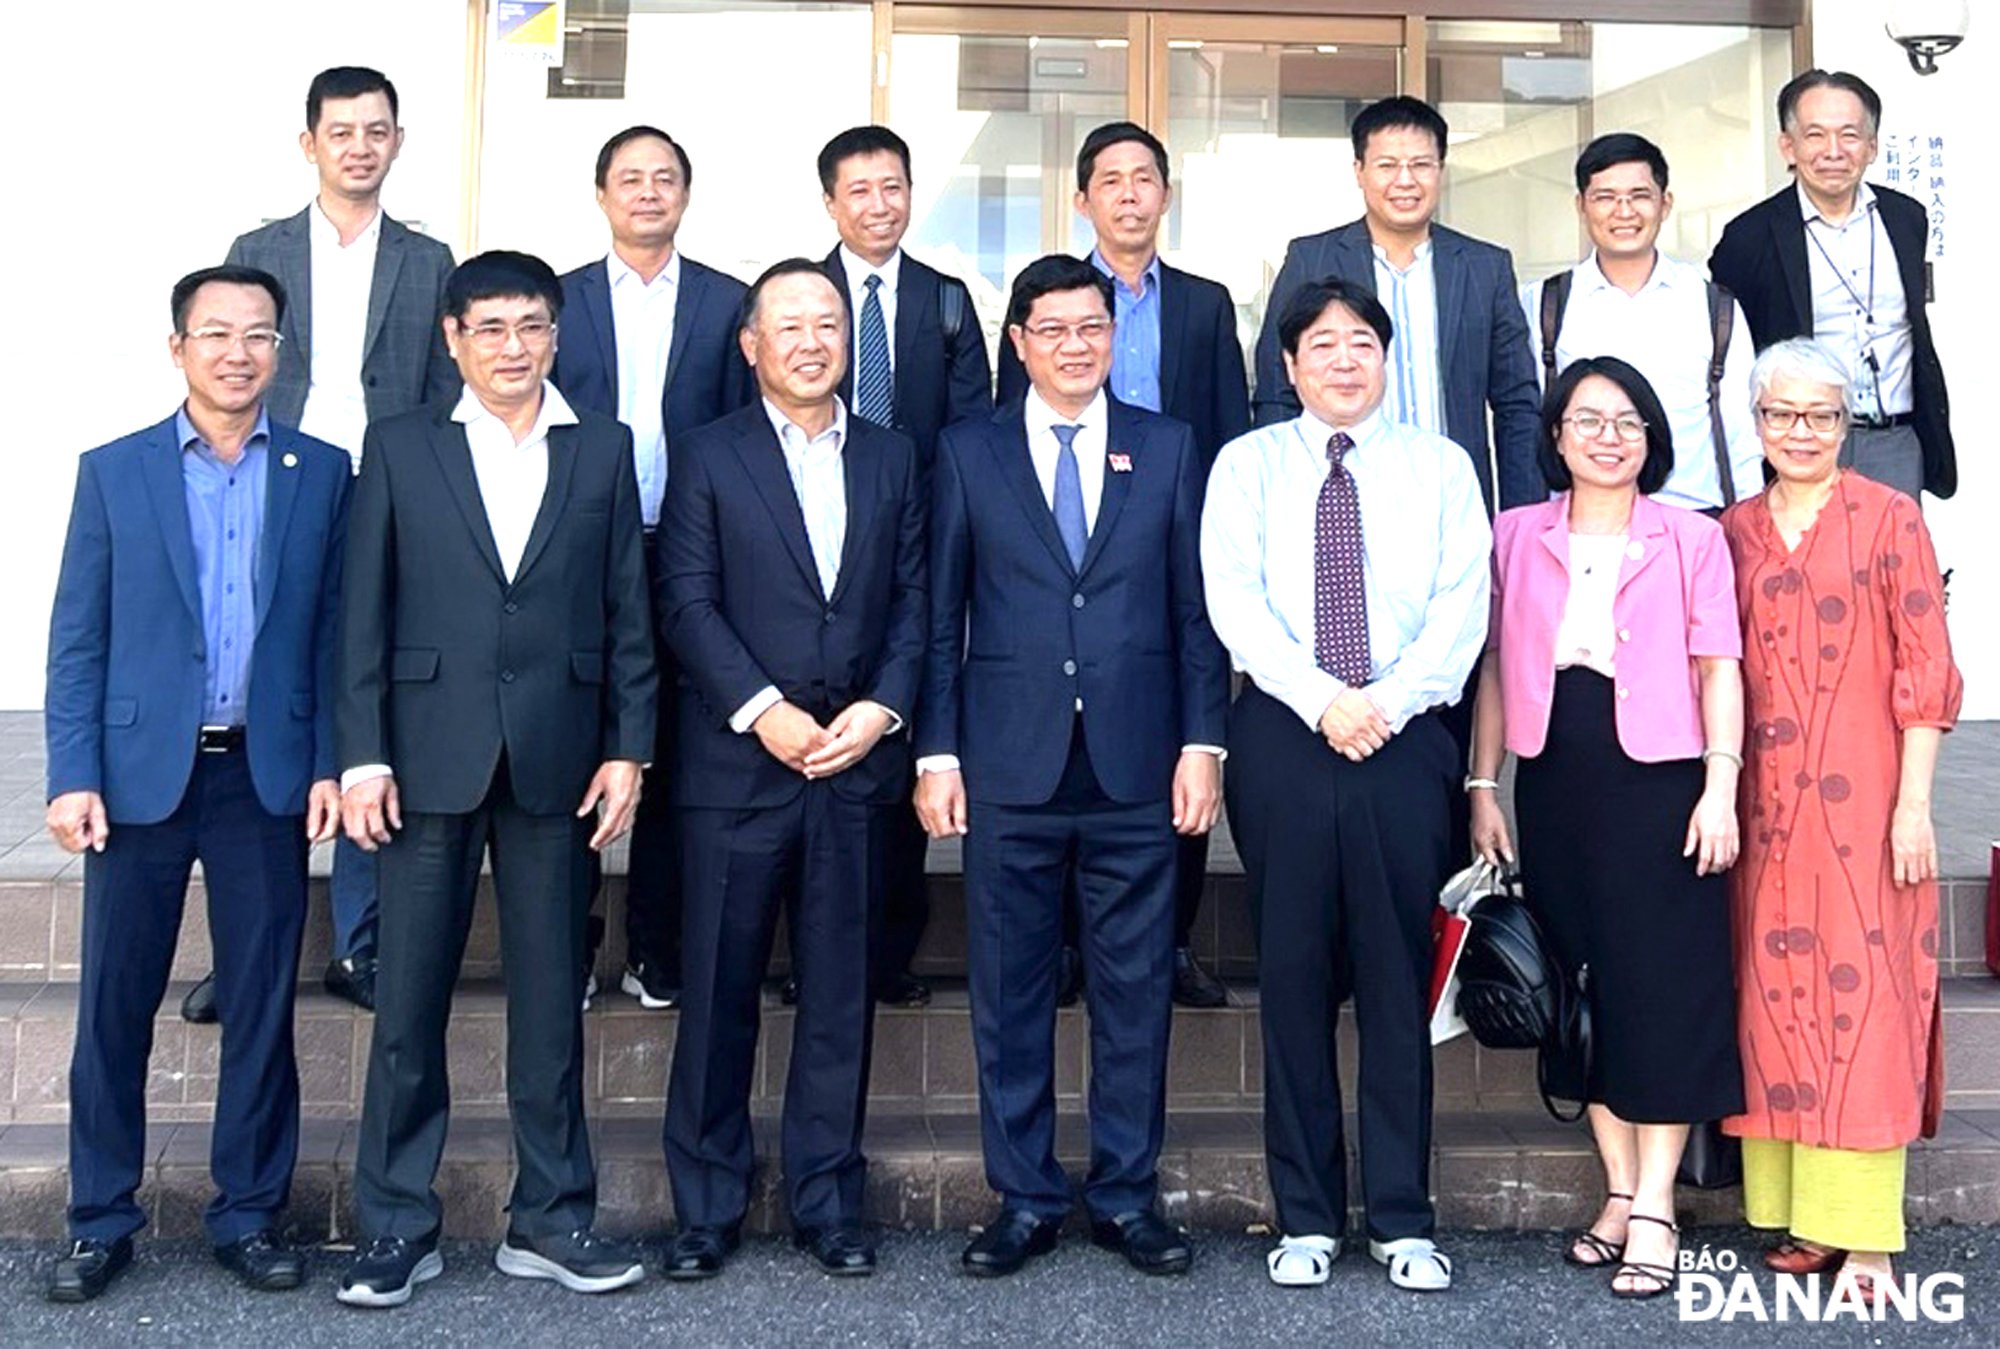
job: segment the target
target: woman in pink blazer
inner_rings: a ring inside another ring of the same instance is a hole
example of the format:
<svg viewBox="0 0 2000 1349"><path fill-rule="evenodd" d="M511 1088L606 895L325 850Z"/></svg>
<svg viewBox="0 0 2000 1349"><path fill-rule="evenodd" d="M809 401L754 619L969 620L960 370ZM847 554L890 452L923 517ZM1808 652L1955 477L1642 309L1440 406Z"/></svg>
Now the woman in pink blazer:
<svg viewBox="0 0 2000 1349"><path fill-rule="evenodd" d="M1671 430L1655 393L1637 369L1610 356L1576 361L1553 383L1544 404L1540 464L1557 497L1502 513L1495 522L1493 613L1476 705L1470 796L1473 842L1488 861L1512 860L1513 846L1496 794L1504 752L1518 757L1515 798L1527 899L1571 974L1587 967L1594 1051L1587 1081L1550 1083L1558 1094L1587 1101L1608 1196L1596 1223L1576 1237L1565 1256L1573 1265L1612 1269L1616 1296L1653 1297L1671 1288L1678 1249L1672 1186L1690 1123L1720 1118L1741 1109L1726 871L1738 852L1736 797L1742 735L1741 636L1730 556L1716 522L1649 499L1672 470Z"/></svg>

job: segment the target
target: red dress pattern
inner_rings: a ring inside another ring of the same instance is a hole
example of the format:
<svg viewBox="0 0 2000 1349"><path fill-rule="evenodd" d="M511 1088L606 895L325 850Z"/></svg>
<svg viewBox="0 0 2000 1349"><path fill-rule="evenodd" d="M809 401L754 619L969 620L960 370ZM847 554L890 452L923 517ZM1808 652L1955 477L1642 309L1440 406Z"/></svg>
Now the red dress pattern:
<svg viewBox="0 0 2000 1349"><path fill-rule="evenodd" d="M1888 832L1899 786L1903 729L1926 726L1949 729L1959 712L1964 686L1950 654L1938 564L1917 505L1902 494L1847 471L1797 549L1788 551L1762 496L1738 504L1723 515L1745 627L1746 746L1740 795L1741 855L1731 874L1745 1113L1724 1122L1727 1133L1854 1150L1893 1149L1919 1137L1927 1089L1942 1092L1933 1039L1938 994L1936 884L1896 887Z"/></svg>

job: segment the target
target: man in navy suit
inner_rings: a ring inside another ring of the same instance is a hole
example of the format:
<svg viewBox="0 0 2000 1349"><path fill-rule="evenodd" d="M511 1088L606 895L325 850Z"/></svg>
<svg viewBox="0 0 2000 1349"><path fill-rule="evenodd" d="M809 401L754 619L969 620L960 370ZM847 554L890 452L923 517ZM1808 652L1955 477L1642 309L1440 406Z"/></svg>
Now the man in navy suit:
<svg viewBox="0 0 2000 1349"><path fill-rule="evenodd" d="M1221 446L1250 429L1248 390L1234 304L1225 286L1167 265L1157 255L1157 234L1171 199L1168 152L1153 134L1131 122L1111 122L1089 133L1078 155L1075 206L1090 219L1097 240L1088 260L1114 281L1116 333L1109 390L1123 403L1170 415L1192 428L1205 473ZM1174 1002L1190 1007L1211 1008L1225 1004L1225 988L1196 962L1190 940L1206 879L1209 835L1185 835L1180 848L1175 927ZM1002 345L998 383L1001 402L1023 395L1028 387L1027 371L1010 346ZM1065 952L1065 974L1079 967L1073 949ZM1065 938L1074 946L1073 910Z"/></svg>
<svg viewBox="0 0 2000 1349"><path fill-rule="evenodd" d="M1435 223L1448 139L1448 125L1433 107L1413 97L1395 96L1363 108L1351 125L1356 177L1365 202L1365 217L1332 230L1292 240L1270 295L1256 349L1255 419L1260 427L1297 417L1301 405L1284 366L1277 325L1292 295L1311 282L1333 275L1375 294L1392 317L1397 345L1390 353L1385 416L1452 438L1470 454L1490 511L1496 495L1501 509L1543 499L1548 493L1535 462L1541 396L1509 252ZM1487 431L1489 408L1494 426L1491 448Z"/></svg>
<svg viewBox="0 0 2000 1349"><path fill-rule="evenodd" d="M756 389L735 338L744 285L680 254L674 242L691 190L691 163L685 149L658 128L639 124L607 139L595 162L597 201L612 231L608 255L562 276L566 323L552 380L574 406L618 419L632 429L650 588L657 592L654 539L660 521L670 441L754 401ZM650 1010L676 1006L681 989L681 905L669 768L674 759L674 699L677 682L669 648L660 640L655 651L661 677L656 746L631 836L625 916L628 956L620 987Z"/></svg>
<svg viewBox="0 0 2000 1349"><path fill-rule="evenodd" d="M933 470L930 636L919 715L917 811L931 836L964 835L969 974L987 1176L1003 1208L962 1257L969 1273L1004 1276L1052 1248L1072 1201L1069 1180L1055 1158L1054 1041L1065 877L1075 872L1091 1022L1090 1171L1082 1185L1095 1239L1149 1273L1183 1273L1192 1261L1188 1243L1155 1213L1171 1000L1176 835L1205 833L1217 818L1227 661L1204 613L1198 547L1203 462L1187 426L1107 397L1115 332L1112 281L1084 260L1055 254L1030 264L1014 283L1007 329L1032 387L990 416L946 429Z"/></svg>
<svg viewBox="0 0 2000 1349"><path fill-rule="evenodd" d="M911 161L908 144L892 130L872 124L843 131L822 148L817 165L826 207L841 240L825 260L826 270L848 303L852 357L839 394L857 415L910 436L927 474L942 428L992 410L991 375L982 330L965 284L909 257L900 246L910 218ZM907 813L891 826L883 934L875 957L879 998L904 1007L928 1003L931 990L909 970L929 917L924 868L925 836Z"/></svg>
<svg viewBox="0 0 2000 1349"><path fill-rule="evenodd" d="M203 864L223 1026L211 1166L218 1192L205 1217L217 1259L253 1289L297 1288L304 1265L279 1232L297 1151L299 1103L291 1018L305 912L307 844L332 838L338 817L330 691L349 477L345 453L268 419L262 401L275 369L285 294L270 273L232 265L192 273L173 288L171 353L186 377L187 399L168 420L83 455L51 621L46 700L48 829L63 848L86 855L77 1033L70 1074L70 1246L47 1289L53 1301L96 1298L127 1263L145 1216L133 1198L145 1172L145 1102L153 1023L169 980L192 863Z"/></svg>
<svg viewBox="0 0 2000 1349"><path fill-rule="evenodd" d="M876 1257L862 1218L867 1163L860 1150L873 1019L869 957L879 917L884 849L892 818L903 816L911 766L903 719L915 706L926 629L923 482L910 439L850 414L836 393L846 362L846 313L838 292L820 266L799 258L776 264L752 287L742 320L742 346L762 389L761 401L675 443L661 544L660 623L686 677L675 793L683 825L687 908L686 991L666 1112L665 1145L680 1230L667 1256L670 1277L713 1276L735 1245L750 1199L754 1152L747 1104L758 1033L760 987L781 906L791 897L798 1011L783 1112L783 1172L796 1240L829 1275L870 1274Z"/></svg>

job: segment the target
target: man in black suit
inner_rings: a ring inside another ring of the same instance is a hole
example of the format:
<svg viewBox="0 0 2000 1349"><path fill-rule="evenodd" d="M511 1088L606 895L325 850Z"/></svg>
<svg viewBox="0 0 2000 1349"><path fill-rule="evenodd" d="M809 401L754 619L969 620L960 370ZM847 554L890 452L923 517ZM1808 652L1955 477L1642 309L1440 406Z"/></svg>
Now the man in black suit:
<svg viewBox="0 0 2000 1349"><path fill-rule="evenodd" d="M461 398L372 424L351 514L340 644L336 734L347 836L379 856L383 903L377 1010L356 1163L356 1207L365 1243L338 1290L341 1302L372 1308L406 1303L415 1284L440 1274L441 1205L433 1187L449 1116L445 1034L482 860L490 844L508 1002L507 1080L517 1168L508 1235L495 1256L501 1271L594 1293L638 1281L640 1262L591 1233L596 1189L582 1101L581 974L588 898L586 857L629 829L654 736L655 677L630 433L609 418L573 410L548 380L562 298L556 275L537 257L494 251L466 261L448 282L445 335L466 383Z"/></svg>
<svg viewBox="0 0 2000 1349"><path fill-rule="evenodd" d="M1791 80L1779 94L1780 148L1797 181L1730 221L1709 260L1712 279L1737 295L1758 348L1792 337L1813 337L1841 355L1850 369L1850 429L1840 463L1919 499L1922 490L1946 499L1956 491L1957 474L1946 384L1928 320L1927 216L1923 203L1894 189L1863 182L1863 174L1875 158L1882 101L1870 85L1851 73L1812 69Z"/></svg>
<svg viewBox="0 0 2000 1349"><path fill-rule="evenodd" d="M597 201L611 228L612 246L607 256L562 276L568 339L558 352L553 381L573 406L617 418L632 431L647 565L651 569L666 480L669 441L754 401L754 385L735 338L744 289L740 282L681 255L674 242L691 190L691 163L685 149L658 128L640 125L617 132L600 148L595 167ZM664 641L655 644L661 686L656 744L631 836L625 916L627 959L620 986L649 1010L676 1006L681 989L681 901L670 792L676 676Z"/></svg>
<svg viewBox="0 0 2000 1349"><path fill-rule="evenodd" d="M844 130L822 148L817 165L826 207L841 240L825 260L826 270L849 305L852 357L839 394L857 416L905 433L915 442L921 469L927 474L942 428L992 410L991 375L982 330L965 284L909 257L900 248L910 217L911 162L908 144L889 128L871 125ZM931 990L909 970L930 915L924 873L925 836L912 817L903 813L891 824L882 933L875 960L878 998L887 1003L914 1007L929 1002Z"/></svg>
<svg viewBox="0 0 2000 1349"><path fill-rule="evenodd" d="M1090 1171L1082 1185L1095 1239L1148 1273L1183 1273L1192 1261L1188 1243L1155 1213L1171 1000L1176 836L1206 832L1218 816L1228 665L1204 611L1198 551L1203 462L1187 426L1106 396L1115 336L1112 282L1087 261L1055 254L1028 265L1014 284L1007 332L1030 377L1030 391L992 414L946 430L933 469L930 633L919 716L917 810L932 837L964 836L970 988L987 1174L1003 1208L962 1256L968 1273L1005 1276L1052 1247L1072 1203L1070 1182L1055 1157L1054 1037L1065 878L1076 874L1091 1026Z"/></svg>
<svg viewBox="0 0 2000 1349"><path fill-rule="evenodd" d="M869 958L879 918L884 846L892 818L904 815L910 764L903 716L914 708L924 641L924 496L910 439L849 414L836 392L846 365L846 314L840 295L819 264L796 258L771 267L752 288L741 320L742 347L758 378L762 401L676 442L660 541L660 623L685 672L676 786L685 858L686 994L671 1076L664 1140L680 1230L667 1256L670 1277L710 1277L734 1247L751 1197L753 1152L748 1100L758 1032L760 987L780 909L790 896L798 1006L782 1124L783 1177L796 1240L829 1275L870 1274L874 1244L862 1224L866 1165L861 1149L873 1019Z"/></svg>
<svg viewBox="0 0 2000 1349"><path fill-rule="evenodd" d="M1132 122L1111 122L1089 133L1078 155L1075 206L1090 219L1097 240L1088 261L1113 280L1116 333L1109 388L1121 402L1171 416L1192 428L1205 473L1221 446L1250 429L1248 390L1234 304L1225 286L1167 265L1157 255L1157 234L1172 196L1165 145ZM1174 1002L1188 1007L1214 1008L1226 1002L1225 988L1195 961L1190 938L1206 880L1209 834L1184 835L1180 847L1175 926ZM1025 367L1010 345L1002 344L998 382L1001 403L1023 395L1029 385ZM1074 948L1074 908L1068 914L1068 946ZM1072 949L1065 954L1066 970L1081 968Z"/></svg>

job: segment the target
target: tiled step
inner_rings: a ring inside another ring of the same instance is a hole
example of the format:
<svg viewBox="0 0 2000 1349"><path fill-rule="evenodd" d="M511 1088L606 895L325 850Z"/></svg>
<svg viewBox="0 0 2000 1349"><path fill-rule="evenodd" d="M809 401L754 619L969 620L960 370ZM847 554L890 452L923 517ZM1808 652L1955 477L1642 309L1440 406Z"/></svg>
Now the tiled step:
<svg viewBox="0 0 2000 1349"><path fill-rule="evenodd" d="M966 995L962 985L942 984L928 1009L878 1009L870 1108L892 1111L970 1111L976 1102L976 1072ZM68 1114L67 1070L75 1030L75 984L0 984L0 1123L61 1123ZM1214 1010L1176 1009L1169 1061L1169 1101L1171 1109L1259 1109L1263 1090L1263 1056L1255 985L1232 984L1230 1006ZM678 1013L646 1011L614 990L603 994L585 1018L586 1100L594 1118L659 1121ZM305 1114L325 1120L358 1118L373 1019L314 988L301 994L296 1031ZM1955 979L1944 984L1947 1104L1953 1109L2000 1109L2000 981ZM177 984L156 1019L149 1102L155 1122L200 1122L212 1117L219 1031L179 1020ZM505 1002L497 982L476 980L460 987L454 1007L450 1052L455 1104L467 1110L504 1110ZM1433 1055L1437 1110L1464 1114L1537 1109L1531 1054L1488 1050L1461 1036ZM777 1108L790 1059L793 1013L767 992L753 1090L755 1108ZM1089 1056L1087 1017L1074 1008L1059 1014L1056 1034L1058 1099L1063 1108L1082 1108ZM1350 1008L1340 1021L1339 1058L1349 1101L1357 1056Z"/></svg>
<svg viewBox="0 0 2000 1349"><path fill-rule="evenodd" d="M1432 1176L1440 1223L1447 1228L1555 1229L1587 1223L1601 1199L1601 1173L1581 1127L1557 1125L1538 1112L1437 1116ZM872 1114L866 1144L871 1163L867 1205L870 1220L897 1229L959 1229L989 1218L995 1201L985 1182L974 1115L884 1111ZM1161 1208L1171 1219L1197 1229L1236 1230L1271 1221L1259 1119L1253 1111L1187 1111L1171 1114L1161 1164ZM1912 1222L2000 1222L2000 1111L1949 1113L1940 1137L1910 1151L1906 1207ZM505 1205L512 1179L511 1138L504 1118L455 1116L438 1182L448 1234L457 1239L497 1239L505 1232ZM616 1234L653 1233L670 1225L673 1211L656 1129L647 1120L600 1120L593 1129L602 1228ZM65 1130L57 1125L18 1124L0 1129L0 1239L53 1239L61 1236L67 1186ZM307 1122L288 1219L302 1241L351 1240L355 1127L341 1120ZM196 1237L210 1192L208 1126L184 1124L156 1128L149 1139L151 1160L140 1198L159 1237ZM775 1157L775 1119L758 1117L759 1173L748 1224L755 1231L783 1231L785 1220ZM1739 1222L1739 1191L1681 1191L1678 1206L1683 1222ZM1059 1123L1057 1148L1074 1176L1086 1165L1087 1124L1080 1115L1065 1112Z"/></svg>

